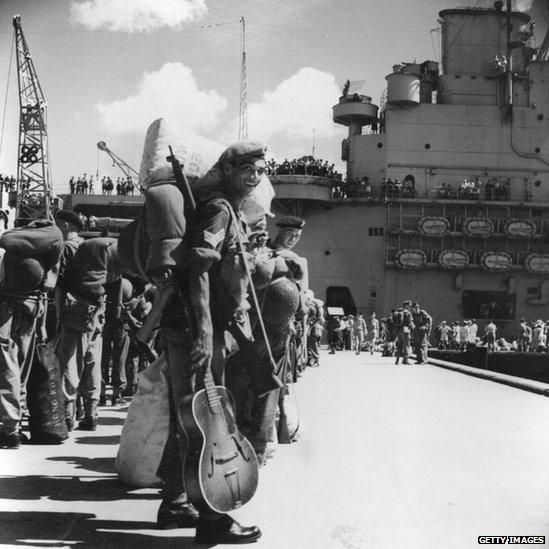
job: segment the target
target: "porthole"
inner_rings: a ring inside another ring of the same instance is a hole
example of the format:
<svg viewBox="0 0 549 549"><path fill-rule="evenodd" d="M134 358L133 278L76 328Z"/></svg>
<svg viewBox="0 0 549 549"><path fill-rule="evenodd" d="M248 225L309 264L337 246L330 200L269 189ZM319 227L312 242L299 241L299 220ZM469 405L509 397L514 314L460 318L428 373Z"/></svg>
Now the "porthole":
<svg viewBox="0 0 549 549"><path fill-rule="evenodd" d="M377 148L381 149L382 147L383 149L383 143L379 142L377 145Z"/></svg>
<svg viewBox="0 0 549 549"><path fill-rule="evenodd" d="M426 144L425 145L425 149L428 149L426 150L430 149L431 145L428 143Z"/></svg>

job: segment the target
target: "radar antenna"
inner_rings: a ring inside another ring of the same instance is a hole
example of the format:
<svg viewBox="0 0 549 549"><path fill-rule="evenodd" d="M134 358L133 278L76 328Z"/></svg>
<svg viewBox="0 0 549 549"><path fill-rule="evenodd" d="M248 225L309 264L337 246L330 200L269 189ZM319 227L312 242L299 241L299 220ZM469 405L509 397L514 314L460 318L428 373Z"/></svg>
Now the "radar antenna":
<svg viewBox="0 0 549 549"><path fill-rule="evenodd" d="M16 210L15 221L16 226L25 224L34 219L47 218L51 217L51 208L52 190L49 167L49 159L47 125L47 107L43 92L39 81L36 72L22 28L20 15L15 15L12 20L15 31L15 40L20 106L17 181L15 206Z"/></svg>

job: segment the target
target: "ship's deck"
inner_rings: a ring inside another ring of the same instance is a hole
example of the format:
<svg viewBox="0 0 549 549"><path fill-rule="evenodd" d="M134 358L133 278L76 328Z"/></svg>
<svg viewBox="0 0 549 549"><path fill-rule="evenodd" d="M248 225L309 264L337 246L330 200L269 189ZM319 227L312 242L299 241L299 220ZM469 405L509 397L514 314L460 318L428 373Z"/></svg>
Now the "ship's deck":
<svg viewBox="0 0 549 549"><path fill-rule="evenodd" d="M233 514L244 524L258 524L264 532L256 547L310 549L379 547L384 548L453 548L474 547L479 535L549 535L549 479L549 400L542 396L434 366L394 366L393 359L342 352L332 356L322 352L320 369L307 369L296 386L301 412L300 441L279 447L274 458L260 471L260 486L252 502ZM126 408L103 407L100 413L100 426L96 432L76 432L61 446L24 446L16 451L1 450L2 469L0 479L0 544L14 546L115 548L143 546L148 548L193 547L194 530L155 531L154 523L159 502L157 489L131 490L116 480L114 461Z"/></svg>

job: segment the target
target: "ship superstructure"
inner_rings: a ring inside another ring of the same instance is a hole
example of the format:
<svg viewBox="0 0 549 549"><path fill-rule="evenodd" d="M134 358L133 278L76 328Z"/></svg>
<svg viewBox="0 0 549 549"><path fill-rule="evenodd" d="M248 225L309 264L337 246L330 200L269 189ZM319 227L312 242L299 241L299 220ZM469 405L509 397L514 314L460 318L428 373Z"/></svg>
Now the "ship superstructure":
<svg viewBox="0 0 549 549"><path fill-rule="evenodd" d="M310 287L331 305L343 305L350 313L355 307L382 315L409 297L420 302L437 320L495 319L507 334L514 330L518 317L549 319L549 65L546 48L533 46L533 28L528 14L504 9L501 1L489 9L458 8L440 11L442 62L401 63L392 68L383 102L378 108L353 82L347 82L339 102L333 108L333 120L348 127L348 135L342 144L342 158L347 164L347 185L337 189L339 183L306 176L281 176L274 178L279 210L301 214L308 221L298 250L309 258Z"/></svg>

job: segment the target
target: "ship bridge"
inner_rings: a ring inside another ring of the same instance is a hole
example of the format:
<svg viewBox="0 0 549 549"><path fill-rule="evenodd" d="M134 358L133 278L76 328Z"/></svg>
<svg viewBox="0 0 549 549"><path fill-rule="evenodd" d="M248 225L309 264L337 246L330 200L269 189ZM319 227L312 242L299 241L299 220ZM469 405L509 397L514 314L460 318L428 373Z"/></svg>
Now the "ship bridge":
<svg viewBox="0 0 549 549"><path fill-rule="evenodd" d="M287 174L283 175L271 175L269 178L275 190L276 194L274 202L282 211L296 215L302 215L307 203L326 204L330 203L335 189L342 184L340 180L329 177L308 175L292 174Z"/></svg>

